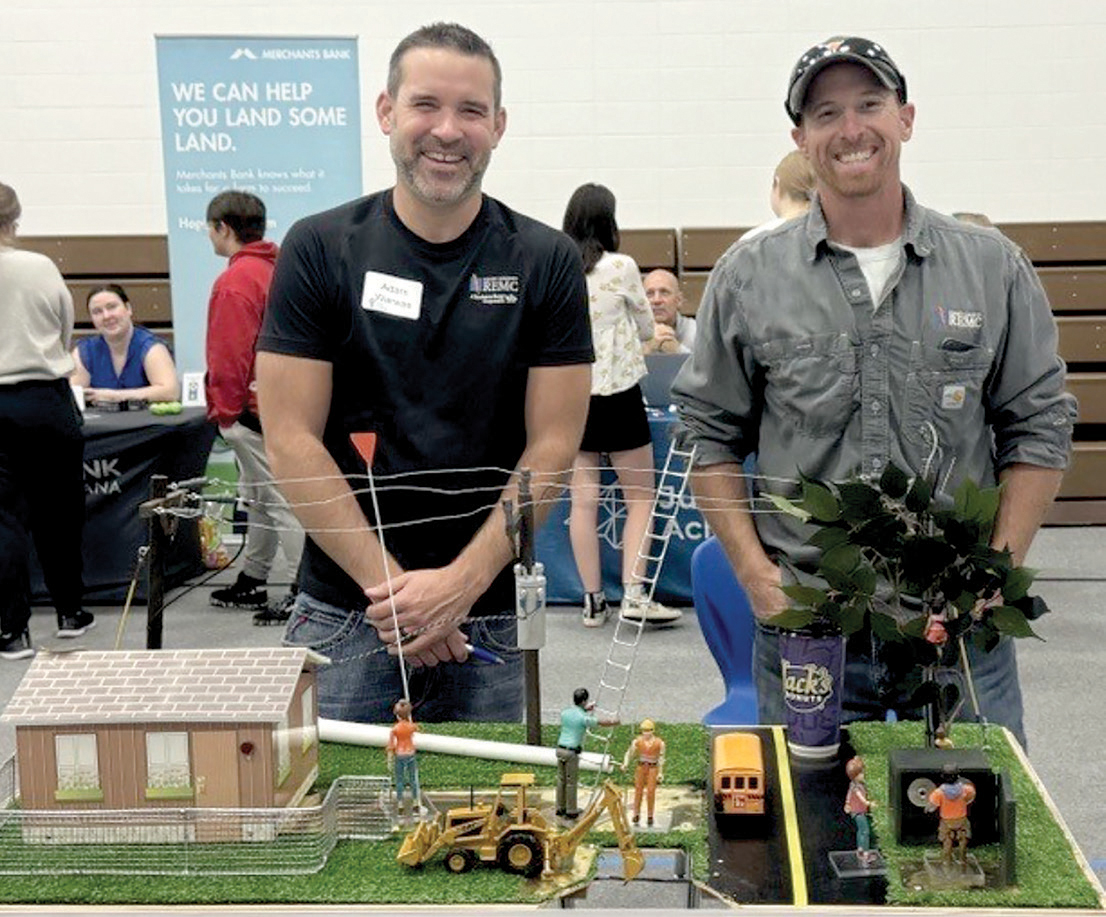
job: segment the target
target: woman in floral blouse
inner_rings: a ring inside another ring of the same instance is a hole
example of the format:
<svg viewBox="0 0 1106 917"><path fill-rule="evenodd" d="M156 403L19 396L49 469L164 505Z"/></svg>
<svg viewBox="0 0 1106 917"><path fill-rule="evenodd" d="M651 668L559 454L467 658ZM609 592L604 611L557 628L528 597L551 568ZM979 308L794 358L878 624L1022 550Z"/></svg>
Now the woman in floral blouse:
<svg viewBox="0 0 1106 917"><path fill-rule="evenodd" d="M639 381L646 373L642 342L653 338L653 314L645 295L638 266L631 257L620 255L614 196L604 185L586 184L575 190L566 208L563 229L580 246L587 278L589 306L596 360L593 366L590 407L581 449L575 461L571 489L570 537L577 567L585 592L582 623L592 627L603 625L609 611L602 586L597 522L600 486L600 456L608 456L622 490L626 506L622 556L623 616L653 620L671 620L680 614L647 601L642 582L647 571L637 555L648 528L654 495L654 468L651 437Z"/></svg>

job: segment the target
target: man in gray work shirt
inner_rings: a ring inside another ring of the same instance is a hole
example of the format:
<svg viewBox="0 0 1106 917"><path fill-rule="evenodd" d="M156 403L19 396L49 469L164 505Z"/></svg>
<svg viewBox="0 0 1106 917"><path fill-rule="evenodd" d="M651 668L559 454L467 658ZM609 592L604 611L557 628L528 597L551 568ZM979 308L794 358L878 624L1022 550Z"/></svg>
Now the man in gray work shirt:
<svg viewBox="0 0 1106 917"><path fill-rule="evenodd" d="M902 74L881 46L862 38L834 38L809 50L794 67L785 107L795 126L792 137L817 174L817 195L807 216L726 251L711 275L700 307L696 348L673 388L686 444L698 447L692 488L751 600L758 622L786 609L779 557L810 572L818 558L799 525L778 513L750 513L745 499L768 490L795 496L798 472L838 482L859 474L877 478L888 463L936 479L940 490L951 494L964 478L984 486L1005 483L992 542L1021 562L1059 486L1069 456L1075 401L1064 390L1064 364L1056 354L1057 336L1048 301L1025 254L997 232L964 224L918 205L900 179L900 146L911 137L915 113ZM893 661L869 632L863 631L848 642L844 719L877 718L902 705ZM1007 638L990 654L970 654L983 715L1025 739L1014 649ZM758 623L755 662L761 722L782 722L783 703L776 634ZM741 475L741 462L755 454L756 479L750 494Z"/></svg>

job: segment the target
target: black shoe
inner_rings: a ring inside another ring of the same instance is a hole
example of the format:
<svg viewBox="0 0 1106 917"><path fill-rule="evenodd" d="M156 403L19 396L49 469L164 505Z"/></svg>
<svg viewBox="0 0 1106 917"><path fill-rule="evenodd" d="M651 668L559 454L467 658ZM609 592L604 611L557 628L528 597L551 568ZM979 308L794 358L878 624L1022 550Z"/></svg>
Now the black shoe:
<svg viewBox="0 0 1106 917"><path fill-rule="evenodd" d="M94 616L89 612L80 609L73 615L58 617L58 629L56 634L57 638L74 638L82 636L91 628L95 626Z"/></svg>
<svg viewBox="0 0 1106 917"><path fill-rule="evenodd" d="M261 611L266 609L268 605L268 596L264 581L239 573L237 580L231 585L212 592L209 599L211 606L244 609Z"/></svg>
<svg viewBox="0 0 1106 917"><path fill-rule="evenodd" d="M253 616L253 625L260 626L281 625L288 621L296 598L295 594L290 592L278 603L268 607Z"/></svg>
<svg viewBox="0 0 1106 917"><path fill-rule="evenodd" d="M15 634L0 633L0 658L11 660L17 660L32 657L35 652L30 639L29 630L25 628L21 633Z"/></svg>

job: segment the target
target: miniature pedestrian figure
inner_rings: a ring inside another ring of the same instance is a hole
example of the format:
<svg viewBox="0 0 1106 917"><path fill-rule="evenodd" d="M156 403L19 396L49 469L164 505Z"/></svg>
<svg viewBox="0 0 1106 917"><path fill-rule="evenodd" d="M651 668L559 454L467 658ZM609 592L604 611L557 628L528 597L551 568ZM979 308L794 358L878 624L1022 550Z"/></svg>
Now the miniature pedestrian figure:
<svg viewBox="0 0 1106 917"><path fill-rule="evenodd" d="M657 783L663 782L665 755L665 742L655 734L655 723L650 719L644 719L640 725L640 733L631 743L626 752L623 763L623 770L627 769L633 760L637 760L634 779L635 788L632 821L634 825L639 824L642 799L644 793L647 807L647 826L653 826Z"/></svg>
<svg viewBox="0 0 1106 917"><path fill-rule="evenodd" d="M577 688L573 695L573 705L561 711L561 727L556 750L558 777L556 792L556 816L575 820L580 814L577 803L579 760L586 729L596 726L612 726L619 722L617 718L601 719L591 712L594 708L594 703L589 703L589 693L586 688Z"/></svg>
<svg viewBox="0 0 1106 917"><path fill-rule="evenodd" d="M871 849L871 834L869 813L874 804L869 799L865 778L863 758L857 756L850 759L846 764L846 774L850 780L843 810L853 819L856 830L856 851L857 859L861 865L870 865L876 860L876 852Z"/></svg>
<svg viewBox="0 0 1106 917"><path fill-rule="evenodd" d="M939 725L936 729L935 734L934 744L938 749L947 750L954 748L953 740L949 737L947 728L943 725Z"/></svg>
<svg viewBox="0 0 1106 917"><path fill-rule="evenodd" d="M971 835L970 823L967 816L968 808L975 798L976 792L974 785L969 781L960 777L957 765L950 763L942 768L943 783L929 794L929 810L938 810L940 820L938 838L942 845L942 861L945 867L952 866L952 851L955 844L958 849L957 859L962 868L967 865L967 845Z"/></svg>
<svg viewBox="0 0 1106 917"><path fill-rule="evenodd" d="M409 789L412 799L411 812L419 813L421 796L416 752L413 737L419 726L412 720L412 708L409 700L401 699L394 706L396 721L390 732L387 746L389 766L393 773L396 797L397 815L402 809L404 792Z"/></svg>

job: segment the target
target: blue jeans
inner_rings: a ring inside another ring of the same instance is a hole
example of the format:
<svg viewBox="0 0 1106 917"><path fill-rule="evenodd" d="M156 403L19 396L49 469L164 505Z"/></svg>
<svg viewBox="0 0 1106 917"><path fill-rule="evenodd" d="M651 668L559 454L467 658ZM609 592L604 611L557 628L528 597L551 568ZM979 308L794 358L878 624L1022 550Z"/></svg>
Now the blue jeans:
<svg viewBox="0 0 1106 917"><path fill-rule="evenodd" d="M914 687L900 688L906 672L896 670L887 660L880 640L866 629L849 638L847 645L842 719L845 723L856 720L883 720L888 710L894 710L902 718L919 718L922 711L903 709ZM1007 727L1025 748L1026 744L1023 721L1023 708L1013 640L1005 636L992 652L982 652L967 640L967 653L982 715L991 723ZM758 699L758 716L761 724L785 723L778 631L758 623L755 630L753 667ZM962 688L963 705L958 719L972 722L975 714L966 688Z"/></svg>
<svg viewBox="0 0 1106 917"><path fill-rule="evenodd" d="M856 830L856 849L859 851L866 851L870 849L870 826L869 815L862 813L852 814Z"/></svg>
<svg viewBox="0 0 1106 917"><path fill-rule="evenodd" d="M306 646L330 659L330 665L320 667L317 673L319 717L365 723L392 723L394 703L404 695L398 658L388 654L375 629L366 621L363 609L346 610L299 592L282 641L289 646ZM465 721L519 722L523 711L523 659L517 647L516 618L506 618L471 618L464 624L470 643L485 647L505 660L504 666L470 659L464 663L441 663L432 667L406 667L415 720L426 722Z"/></svg>
<svg viewBox="0 0 1106 917"><path fill-rule="evenodd" d="M409 755L396 755L394 759L394 781L397 804L402 802L405 789L409 789L413 800L416 805L420 804L420 791L417 758L415 754Z"/></svg>

